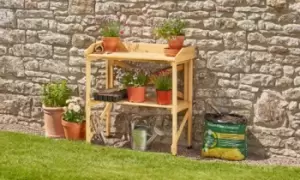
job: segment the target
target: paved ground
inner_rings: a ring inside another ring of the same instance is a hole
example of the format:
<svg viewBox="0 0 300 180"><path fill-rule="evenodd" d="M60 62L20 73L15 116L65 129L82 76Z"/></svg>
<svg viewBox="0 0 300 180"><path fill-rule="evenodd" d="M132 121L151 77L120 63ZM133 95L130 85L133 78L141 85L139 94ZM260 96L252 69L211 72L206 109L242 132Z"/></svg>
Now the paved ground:
<svg viewBox="0 0 300 180"><path fill-rule="evenodd" d="M213 161L219 161L231 163L239 163L254 164L275 165L295 166L300 167L300 158L277 157L272 157L268 159L255 159L255 157L248 157L248 159L244 161L237 162L233 162L215 159L204 159L200 157L200 150L194 150L196 149L188 150L184 147L179 147L179 156L183 156L197 160ZM44 135L44 131L42 128L38 129L34 129L26 126L15 124L0 124L0 131L8 131L26 133L38 135ZM170 146L171 145L161 144L156 144L151 147L150 151L157 152L169 152Z"/></svg>

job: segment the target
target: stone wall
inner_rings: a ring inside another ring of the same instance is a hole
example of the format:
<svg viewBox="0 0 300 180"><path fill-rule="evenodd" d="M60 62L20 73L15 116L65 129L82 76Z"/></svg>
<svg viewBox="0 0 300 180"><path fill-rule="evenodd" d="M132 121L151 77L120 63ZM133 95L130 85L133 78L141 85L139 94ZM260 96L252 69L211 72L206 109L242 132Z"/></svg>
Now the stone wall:
<svg viewBox="0 0 300 180"><path fill-rule="evenodd" d="M211 111L204 101L210 100L223 111L245 115L249 120L249 146L250 152L262 155L280 155L296 157L300 157L300 101L300 0L208 0L190 1L128 0L116 0L112 1L100 0L0 0L0 123L16 123L38 127L42 125L41 103L39 97L42 84L59 79L67 79L76 93L83 94L85 81L84 74L84 67L83 50L99 36L98 31L102 22L107 18L120 20L124 25L124 37L125 41L146 42L158 42L151 35L151 26L169 17L179 16L189 22L189 26L186 30L186 44L195 45L198 49L198 57L194 64L195 75L194 104L194 141L197 145L201 140L201 136L204 112ZM93 85L102 88L105 75L102 62L93 67Z"/></svg>

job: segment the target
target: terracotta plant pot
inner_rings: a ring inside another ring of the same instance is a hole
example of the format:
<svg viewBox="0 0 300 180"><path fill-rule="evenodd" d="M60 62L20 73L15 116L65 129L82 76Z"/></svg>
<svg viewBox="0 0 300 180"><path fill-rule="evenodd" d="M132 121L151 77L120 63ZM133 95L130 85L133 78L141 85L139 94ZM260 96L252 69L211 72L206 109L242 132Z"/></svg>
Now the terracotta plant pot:
<svg viewBox="0 0 300 180"><path fill-rule="evenodd" d="M156 90L157 99L157 103L161 105L168 105L172 103L172 92L171 90L165 91Z"/></svg>
<svg viewBox="0 0 300 180"><path fill-rule="evenodd" d="M169 40L168 39L168 44L170 49L180 49L184 46L183 45L185 37L183 36L177 36L173 38Z"/></svg>
<svg viewBox="0 0 300 180"><path fill-rule="evenodd" d="M63 108L59 107L55 108L56 107L47 107L43 106L44 116L45 129L46 137L55 138L65 138L63 128L61 124L61 120L63 115Z"/></svg>
<svg viewBox="0 0 300 180"><path fill-rule="evenodd" d="M103 42L103 45L104 51L109 52L116 52L117 50L118 44L119 46L120 38L118 37L104 37L102 38Z"/></svg>
<svg viewBox="0 0 300 180"><path fill-rule="evenodd" d="M175 57L180 50L181 49L177 49L165 48L164 50L164 54L167 56L171 57Z"/></svg>
<svg viewBox="0 0 300 180"><path fill-rule="evenodd" d="M80 123L69 122L64 120L62 120L61 123L63 127L66 139L71 140L78 140L80 139L81 125Z"/></svg>
<svg viewBox="0 0 300 180"><path fill-rule="evenodd" d="M86 123L84 120L81 124L80 137L81 140L85 140L86 138Z"/></svg>
<svg viewBox="0 0 300 180"><path fill-rule="evenodd" d="M128 101L133 102L138 102L136 103L144 102L145 100L145 87L127 87Z"/></svg>

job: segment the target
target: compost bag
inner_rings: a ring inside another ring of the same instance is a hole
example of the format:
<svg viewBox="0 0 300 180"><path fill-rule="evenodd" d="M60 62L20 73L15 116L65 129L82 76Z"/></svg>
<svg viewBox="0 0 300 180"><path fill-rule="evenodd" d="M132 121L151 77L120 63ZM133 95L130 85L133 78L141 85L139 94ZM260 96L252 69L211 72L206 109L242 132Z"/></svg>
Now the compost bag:
<svg viewBox="0 0 300 180"><path fill-rule="evenodd" d="M205 129L203 145L201 153L203 157L212 157L224 159L229 160L244 160L247 156L247 150L246 123L246 119L242 116L237 115L233 114L205 114Z"/></svg>

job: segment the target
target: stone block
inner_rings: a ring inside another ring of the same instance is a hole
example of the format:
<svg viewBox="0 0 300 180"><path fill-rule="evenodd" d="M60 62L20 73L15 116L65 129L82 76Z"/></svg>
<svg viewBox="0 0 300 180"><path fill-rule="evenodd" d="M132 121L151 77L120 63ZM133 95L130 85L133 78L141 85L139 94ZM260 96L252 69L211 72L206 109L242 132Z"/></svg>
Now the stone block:
<svg viewBox="0 0 300 180"><path fill-rule="evenodd" d="M238 21L237 26L241 29L247 31L255 31L257 29L257 25L256 25L255 21L251 20L241 20L243 21Z"/></svg>
<svg viewBox="0 0 300 180"><path fill-rule="evenodd" d="M69 3L69 8L68 10L70 14L74 14L78 15L85 14L94 14L95 12L95 1L93 0L70 0Z"/></svg>
<svg viewBox="0 0 300 180"><path fill-rule="evenodd" d="M244 31L240 31L235 33L229 32L224 34L223 37L224 45L225 49L246 49L246 32Z"/></svg>
<svg viewBox="0 0 300 180"><path fill-rule="evenodd" d="M216 0L217 5L224 6L233 6L233 7L237 6L244 1L240 0Z"/></svg>
<svg viewBox="0 0 300 180"><path fill-rule="evenodd" d="M40 62L39 67L40 65L40 70L46 72L60 74L66 74L68 73L68 69L67 62L62 61L58 60L55 60L47 59L45 60Z"/></svg>
<svg viewBox="0 0 300 180"><path fill-rule="evenodd" d="M5 68L5 73L6 75L10 74L16 77L23 77L25 76L24 69L23 60L22 62L21 58L12 56L1 56L0 59L0 65Z"/></svg>
<svg viewBox="0 0 300 180"><path fill-rule="evenodd" d="M25 31L23 30L14 30L4 29L0 29L0 42L4 44L9 44L24 43L25 41Z"/></svg>
<svg viewBox="0 0 300 180"><path fill-rule="evenodd" d="M71 66L81 66L85 65L85 62L83 57L70 56L69 63Z"/></svg>
<svg viewBox="0 0 300 180"><path fill-rule="evenodd" d="M23 57L24 66L25 70L36 71L38 71L39 67L39 63L38 60L34 59L36 58L25 57L24 59Z"/></svg>
<svg viewBox="0 0 300 180"><path fill-rule="evenodd" d="M299 38L295 38L283 36L272 36L272 37L268 39L268 43L271 45L282 45L294 47L298 47L300 43L300 39Z"/></svg>
<svg viewBox="0 0 300 180"><path fill-rule="evenodd" d="M18 19L17 24L18 22L18 28L21 29L25 29L38 30L47 29L48 27L48 20L46 19L38 18L40 19L34 18L30 19Z"/></svg>
<svg viewBox="0 0 300 180"><path fill-rule="evenodd" d="M37 18L35 17L44 18L53 18L54 16L52 11L44 10L17 10L16 13L16 17L24 19L22 18Z"/></svg>
<svg viewBox="0 0 300 180"><path fill-rule="evenodd" d="M204 50L214 50L221 49L223 46L223 42L220 40L206 39L205 39L198 41L197 44L196 44L199 49Z"/></svg>
<svg viewBox="0 0 300 180"><path fill-rule="evenodd" d="M14 28L16 26L16 22L15 22L16 20L14 12L10 9L0 9L0 27L10 28ZM1 3L0 5L1 7Z"/></svg>
<svg viewBox="0 0 300 180"><path fill-rule="evenodd" d="M0 56L5 55L7 51L7 48L4 46L0 45Z"/></svg>
<svg viewBox="0 0 300 180"><path fill-rule="evenodd" d="M44 57L48 57L52 55L52 46L38 43L33 43L35 44L19 44L13 45L13 47L11 49L13 55L18 56L29 56Z"/></svg>
<svg viewBox="0 0 300 180"><path fill-rule="evenodd" d="M250 69L250 53L245 51L230 51L226 50L211 56L208 60L207 67L212 70L217 70L225 72L248 72Z"/></svg>
<svg viewBox="0 0 300 180"><path fill-rule="evenodd" d="M275 91L267 90L265 90L261 95L254 106L254 111L255 115L254 122L257 125L270 128L278 128L283 126L284 124L288 119L286 109L288 107L288 103L285 99L285 96Z"/></svg>
<svg viewBox="0 0 300 180"><path fill-rule="evenodd" d="M288 33L300 33L300 25L298 24L287 24L289 25L285 25L283 28L283 30L287 32Z"/></svg>
<svg viewBox="0 0 300 180"><path fill-rule="evenodd" d="M121 3L116 2L112 2L108 1L109 2L96 2L95 11L96 14L114 14L118 12L120 12L121 8Z"/></svg>
<svg viewBox="0 0 300 180"><path fill-rule="evenodd" d="M0 9L1 7L8 8L24 8L24 0L0 0Z"/></svg>
<svg viewBox="0 0 300 180"><path fill-rule="evenodd" d="M151 4L149 7L149 8L154 9L161 9L165 10L172 11L176 9L176 3L171 1L159 1L154 4ZM183 3L179 2L178 1L178 6L180 6L180 10L184 10L185 8L186 7L191 5L189 4L197 5L199 6L194 10L198 10L202 8L199 8L200 5L198 4L202 4L202 1L201 3L197 2L191 2L193 3L188 2ZM188 3L189 5L187 5Z"/></svg>
<svg viewBox="0 0 300 180"><path fill-rule="evenodd" d="M27 30L26 33L26 42L29 43L34 43L39 41L39 39L37 31L35 31Z"/></svg>
<svg viewBox="0 0 300 180"><path fill-rule="evenodd" d="M90 47L88 46L95 42L95 38L94 37L83 34L74 34L72 37L72 45L78 48L84 48L84 49L88 47Z"/></svg>
<svg viewBox="0 0 300 180"><path fill-rule="evenodd" d="M203 22L205 28L212 29L234 29L236 27L237 23L235 19L231 18L208 18L210 19L205 19Z"/></svg>
<svg viewBox="0 0 300 180"><path fill-rule="evenodd" d="M28 9L48 9L50 4L49 0L25 0L25 8Z"/></svg>
<svg viewBox="0 0 300 180"><path fill-rule="evenodd" d="M288 100L298 100L300 97L300 88L291 88L282 92L283 96Z"/></svg>
<svg viewBox="0 0 300 180"><path fill-rule="evenodd" d="M66 24L58 23L57 26L57 30L59 33L70 34L78 33L83 32L84 29L82 25L78 24Z"/></svg>
<svg viewBox="0 0 300 180"><path fill-rule="evenodd" d="M59 11L57 10L62 11L68 10L68 1L50 1L50 10Z"/></svg>
<svg viewBox="0 0 300 180"><path fill-rule="evenodd" d="M251 43L258 43L262 44L267 42L267 38L262 35L263 34L256 32L252 32L254 33L249 33L247 39L248 37L248 42Z"/></svg>
<svg viewBox="0 0 300 180"><path fill-rule="evenodd" d="M40 42L46 44L55 45L66 46L70 44L71 40L70 36L62 34L50 32L42 32L38 34L38 36L40 40Z"/></svg>
<svg viewBox="0 0 300 180"><path fill-rule="evenodd" d="M275 84L275 80L274 76L270 75L262 74L246 74L241 77L241 83L249 85L258 86L274 86Z"/></svg>

